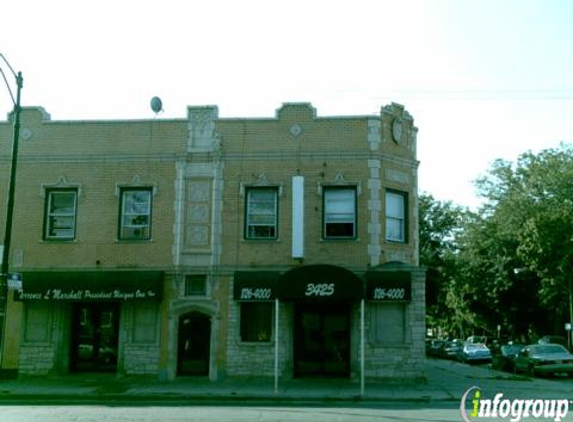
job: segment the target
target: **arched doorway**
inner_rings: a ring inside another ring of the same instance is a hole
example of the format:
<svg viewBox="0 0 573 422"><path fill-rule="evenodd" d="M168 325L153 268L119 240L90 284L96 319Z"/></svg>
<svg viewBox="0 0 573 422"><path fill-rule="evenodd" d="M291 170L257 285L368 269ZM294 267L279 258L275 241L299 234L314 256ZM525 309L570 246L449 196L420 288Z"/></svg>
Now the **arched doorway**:
<svg viewBox="0 0 573 422"><path fill-rule="evenodd" d="M203 313L197 312L190 312L180 316L178 327L178 345L177 374L180 376L209 376L210 349L211 327L211 318Z"/></svg>

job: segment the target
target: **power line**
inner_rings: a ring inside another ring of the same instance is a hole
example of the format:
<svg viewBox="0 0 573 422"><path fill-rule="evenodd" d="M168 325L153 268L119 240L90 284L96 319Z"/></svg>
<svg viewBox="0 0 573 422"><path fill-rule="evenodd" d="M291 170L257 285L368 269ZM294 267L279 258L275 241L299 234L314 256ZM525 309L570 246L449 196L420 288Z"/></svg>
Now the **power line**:
<svg viewBox="0 0 573 422"><path fill-rule="evenodd" d="M565 89L400 89L385 91L375 96L376 99L383 98L398 98L411 99L434 100L567 100L573 100L573 89Z"/></svg>

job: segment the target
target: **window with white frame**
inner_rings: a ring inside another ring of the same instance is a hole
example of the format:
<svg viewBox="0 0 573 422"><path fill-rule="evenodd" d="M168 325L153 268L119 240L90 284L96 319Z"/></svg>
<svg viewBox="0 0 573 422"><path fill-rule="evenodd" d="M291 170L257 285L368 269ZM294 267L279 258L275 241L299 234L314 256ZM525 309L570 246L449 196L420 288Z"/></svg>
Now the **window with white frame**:
<svg viewBox="0 0 573 422"><path fill-rule="evenodd" d="M407 222L406 218L407 202L407 198L405 193L394 191L387 191L386 194L386 238L388 241L405 243L407 240Z"/></svg>
<svg viewBox="0 0 573 422"><path fill-rule="evenodd" d="M44 230L44 239L49 240L72 240L75 238L77 206L77 189L51 189L46 191L46 206Z"/></svg>
<svg viewBox="0 0 573 422"><path fill-rule="evenodd" d="M119 240L149 240L151 235L152 190L149 188L123 188L121 192L120 217Z"/></svg>
<svg viewBox="0 0 573 422"><path fill-rule="evenodd" d="M324 224L323 229L323 235L325 239L335 239L356 238L356 187L323 187L323 208L324 212L323 219Z"/></svg>
<svg viewBox="0 0 573 422"><path fill-rule="evenodd" d="M271 187L269 188L248 188L246 191L246 208L245 213L246 217L245 226L245 239L276 239L278 235L278 189Z"/></svg>

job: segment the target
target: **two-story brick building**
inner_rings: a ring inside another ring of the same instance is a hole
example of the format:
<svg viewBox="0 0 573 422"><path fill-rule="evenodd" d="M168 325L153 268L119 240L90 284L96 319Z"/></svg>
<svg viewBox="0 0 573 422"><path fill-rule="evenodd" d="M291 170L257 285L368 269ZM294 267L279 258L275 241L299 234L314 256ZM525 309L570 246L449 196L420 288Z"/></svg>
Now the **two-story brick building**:
<svg viewBox="0 0 573 422"><path fill-rule="evenodd" d="M155 120L115 122L111 121L53 121L42 108L27 108L23 110L10 263L10 271L23 273L24 292L10 291L2 356L2 369L28 374L94 370L146 373L159 371L160 313L165 278L172 268L174 177L175 161L185 146L185 126L180 122ZM2 144L2 193L6 193L11 125L0 125Z"/></svg>
<svg viewBox="0 0 573 422"><path fill-rule="evenodd" d="M221 221L217 220L215 233L222 237L212 245L219 253L209 280L222 291L211 310L196 310L210 316L215 333L211 337L211 347L226 351L221 360L211 363L210 369L230 376L243 375L315 376L372 377L416 377L422 374L424 327L424 273L418 266L416 129L409 114L397 103L385 107L378 116L317 117L311 104L285 104L272 119L217 119L216 108L190 109L190 113L202 114L204 142L221 153L214 158L223 176L214 193L221 202Z"/></svg>
<svg viewBox="0 0 573 422"><path fill-rule="evenodd" d="M27 374L95 370L132 374L154 374L170 380L178 376L207 376L214 380L232 376L258 376L421 377L424 354L424 272L418 266L416 129L410 116L401 105L391 104L373 116L318 117L311 104L284 104L271 119L219 118L216 107L189 107L187 119L96 122L54 122L39 108L24 113L11 270L24 273L23 290L9 303L3 365ZM0 125L1 139L9 139L9 125ZM2 172L8 172L5 158Z"/></svg>

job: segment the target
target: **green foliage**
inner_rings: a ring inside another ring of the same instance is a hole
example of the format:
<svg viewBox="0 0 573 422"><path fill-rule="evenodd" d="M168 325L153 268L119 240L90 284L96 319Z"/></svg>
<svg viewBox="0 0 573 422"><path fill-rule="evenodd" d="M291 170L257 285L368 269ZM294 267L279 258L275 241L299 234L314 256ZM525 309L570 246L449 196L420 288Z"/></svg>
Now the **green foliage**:
<svg viewBox="0 0 573 422"><path fill-rule="evenodd" d="M521 155L514 169L507 163L501 166L494 166L489 179L482 179L482 187L489 187L483 191L488 199L492 199L492 218L497 219L512 236L515 245L516 259L540 278L539 299L547 305L566 291L566 282L572 275L573 237L573 151L570 146L562 145L558 148L545 150L536 155L530 152Z"/></svg>
<svg viewBox="0 0 573 422"><path fill-rule="evenodd" d="M430 323L438 324L461 335L485 332L495 333L498 325L502 327L502 333L515 338L560 331L566 318L568 283L573 275L573 152L572 146L562 145L555 149L548 149L536 154L529 152L522 154L515 164L498 159L486 175L476 182L480 195L487 201L477 213L464 210L447 202L441 203L426 194L420 198L420 255L422 265L428 266L429 284L428 312Z"/></svg>
<svg viewBox="0 0 573 422"><path fill-rule="evenodd" d="M443 312L447 298L447 291L446 286L455 266L455 258L457 251L457 244L456 240L461 224L465 210L449 201L445 202L439 201L427 194L422 194L419 199L420 221L420 263L427 268L426 279L426 305L429 326L436 327L445 327L450 325L448 314Z"/></svg>

